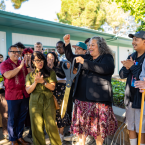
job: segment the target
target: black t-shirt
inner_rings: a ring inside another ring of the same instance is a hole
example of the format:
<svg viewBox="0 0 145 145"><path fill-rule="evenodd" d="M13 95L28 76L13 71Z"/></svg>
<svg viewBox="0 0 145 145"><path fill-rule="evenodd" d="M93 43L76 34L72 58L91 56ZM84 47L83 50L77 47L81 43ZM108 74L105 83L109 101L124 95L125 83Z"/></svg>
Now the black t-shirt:
<svg viewBox="0 0 145 145"><path fill-rule="evenodd" d="M131 86L130 89L131 95L130 102L133 102L134 98L134 96L136 93L137 89L135 87ZM142 58L142 54L141 56L135 59L135 62L139 62ZM132 81L131 79L131 83L132 85ZM141 66L142 68L142 65Z"/></svg>

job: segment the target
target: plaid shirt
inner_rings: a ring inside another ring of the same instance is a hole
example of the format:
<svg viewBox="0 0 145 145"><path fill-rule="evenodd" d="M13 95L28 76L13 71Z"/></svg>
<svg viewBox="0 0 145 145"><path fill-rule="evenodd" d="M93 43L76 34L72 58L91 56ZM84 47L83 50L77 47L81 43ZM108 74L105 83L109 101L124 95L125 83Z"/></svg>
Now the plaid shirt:
<svg viewBox="0 0 145 145"><path fill-rule="evenodd" d="M58 57L59 61L67 61L65 54L61 55L62 54L58 54Z"/></svg>

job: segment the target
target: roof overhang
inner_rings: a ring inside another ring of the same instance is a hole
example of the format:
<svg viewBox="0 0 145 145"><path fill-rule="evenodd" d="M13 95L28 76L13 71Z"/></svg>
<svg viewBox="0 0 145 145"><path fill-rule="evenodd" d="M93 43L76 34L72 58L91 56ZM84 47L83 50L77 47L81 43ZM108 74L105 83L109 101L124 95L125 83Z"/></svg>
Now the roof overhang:
<svg viewBox="0 0 145 145"><path fill-rule="evenodd" d="M117 45L122 44L123 44L129 47L131 46L131 39L129 38L119 37L118 36L116 40L116 36L112 34L105 33L90 29L79 27L69 25L56 22L49 21L32 17L22 15L13 13L0 10L0 25L5 26L19 28L31 30L46 32L50 33L54 33L63 35L65 34L69 34L74 37L77 37L84 38L84 40L87 38L95 36L100 36L105 38L108 42L111 41Z"/></svg>

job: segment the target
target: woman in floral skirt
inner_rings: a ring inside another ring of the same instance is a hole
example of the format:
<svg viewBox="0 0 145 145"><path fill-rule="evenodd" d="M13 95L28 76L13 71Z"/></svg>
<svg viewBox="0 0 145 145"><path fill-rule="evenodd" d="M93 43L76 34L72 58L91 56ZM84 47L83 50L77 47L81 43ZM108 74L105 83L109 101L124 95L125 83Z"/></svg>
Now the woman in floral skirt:
<svg viewBox="0 0 145 145"><path fill-rule="evenodd" d="M71 132L79 137L79 145L85 145L85 140L88 135L93 136L96 140L96 145L102 145L105 138L109 135L113 135L117 129L117 121L113 112L112 105L113 96L111 82L111 78L114 72L114 61L111 50L107 45L105 41L102 37L95 37L91 38L89 48L90 54L82 55L74 55L72 52L70 42L70 35L68 34L64 36L65 45L64 49L66 57L71 63L75 57L76 61L75 67L77 68L78 63L81 63L82 65L80 73L77 76L75 80L74 94L75 102L73 113L71 129Z"/></svg>

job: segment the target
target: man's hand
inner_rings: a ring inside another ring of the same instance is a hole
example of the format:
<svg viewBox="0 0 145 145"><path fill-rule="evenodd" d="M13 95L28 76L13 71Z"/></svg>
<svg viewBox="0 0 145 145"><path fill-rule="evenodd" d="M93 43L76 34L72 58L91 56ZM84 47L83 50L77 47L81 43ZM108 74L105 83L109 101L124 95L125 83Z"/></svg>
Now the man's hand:
<svg viewBox="0 0 145 145"><path fill-rule="evenodd" d="M26 58L24 57L25 58L21 61L20 68L23 68L25 61Z"/></svg>
<svg viewBox="0 0 145 145"><path fill-rule="evenodd" d="M40 71L39 73L36 73L34 81L36 83L42 83L40 84L44 83L43 74L42 76Z"/></svg>
<svg viewBox="0 0 145 145"><path fill-rule="evenodd" d="M84 63L84 59L83 58L79 56L80 57L76 57L76 63L80 63L83 64Z"/></svg>
<svg viewBox="0 0 145 145"><path fill-rule="evenodd" d="M67 34L63 37L65 44L66 47L70 42L70 34Z"/></svg>
<svg viewBox="0 0 145 145"><path fill-rule="evenodd" d="M145 88L145 82L145 78L143 78L144 81L135 81L135 88L139 88L141 93L143 93Z"/></svg>
<svg viewBox="0 0 145 145"><path fill-rule="evenodd" d="M121 61L121 63L122 63L125 68L126 66L126 69L130 69L132 65L133 66L135 62L135 60L134 62L131 56L130 59L125 60L127 61Z"/></svg>

